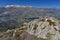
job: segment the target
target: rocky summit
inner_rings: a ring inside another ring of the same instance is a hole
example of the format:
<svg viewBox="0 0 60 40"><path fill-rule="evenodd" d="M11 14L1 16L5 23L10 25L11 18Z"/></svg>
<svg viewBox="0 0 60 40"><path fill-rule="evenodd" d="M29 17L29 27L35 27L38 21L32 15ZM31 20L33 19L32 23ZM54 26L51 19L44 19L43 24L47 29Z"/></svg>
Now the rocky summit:
<svg viewBox="0 0 60 40"><path fill-rule="evenodd" d="M60 27L59 20L56 19L52 17L43 17L40 19L32 21L27 24L27 32L30 34L37 36L39 38L48 39L49 37L49 40L60 40Z"/></svg>
<svg viewBox="0 0 60 40"><path fill-rule="evenodd" d="M23 24L23 27L18 28L10 30L7 30L7 32L0 33L0 40L60 40L60 20L57 19L52 17L45 16L43 17L39 18L41 19L36 19L30 22L26 23Z"/></svg>

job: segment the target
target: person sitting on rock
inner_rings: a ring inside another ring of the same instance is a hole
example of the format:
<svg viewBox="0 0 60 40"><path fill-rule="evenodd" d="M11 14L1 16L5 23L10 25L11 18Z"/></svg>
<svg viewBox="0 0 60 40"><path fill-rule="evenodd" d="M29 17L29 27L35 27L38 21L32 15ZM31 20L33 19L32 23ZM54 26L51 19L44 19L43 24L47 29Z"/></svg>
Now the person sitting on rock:
<svg viewBox="0 0 60 40"><path fill-rule="evenodd" d="M45 20L46 21L48 21L47 17Z"/></svg>

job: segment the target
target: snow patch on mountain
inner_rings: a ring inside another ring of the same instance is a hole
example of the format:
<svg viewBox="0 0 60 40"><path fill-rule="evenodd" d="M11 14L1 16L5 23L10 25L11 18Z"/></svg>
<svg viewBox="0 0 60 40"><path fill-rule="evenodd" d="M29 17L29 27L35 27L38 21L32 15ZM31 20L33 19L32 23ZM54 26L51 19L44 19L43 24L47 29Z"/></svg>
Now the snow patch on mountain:
<svg viewBox="0 0 60 40"><path fill-rule="evenodd" d="M5 8L12 7L33 7L31 6L26 6L14 5L6 5Z"/></svg>

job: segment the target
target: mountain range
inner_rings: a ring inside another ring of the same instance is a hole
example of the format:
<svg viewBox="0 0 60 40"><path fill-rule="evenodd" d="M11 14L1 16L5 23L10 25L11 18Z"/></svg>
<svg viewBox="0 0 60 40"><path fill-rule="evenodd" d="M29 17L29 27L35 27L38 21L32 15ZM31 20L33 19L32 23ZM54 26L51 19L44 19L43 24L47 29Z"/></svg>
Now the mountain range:
<svg viewBox="0 0 60 40"><path fill-rule="evenodd" d="M60 18L60 9L56 8L38 8L30 6L25 6L13 5L9 5L1 7L0 8L0 26L1 28L4 27L3 29L6 27L10 28L10 27L14 26L12 27L17 27L24 26L22 25L24 22L28 22L35 19L38 19L42 16L51 16L56 18Z"/></svg>

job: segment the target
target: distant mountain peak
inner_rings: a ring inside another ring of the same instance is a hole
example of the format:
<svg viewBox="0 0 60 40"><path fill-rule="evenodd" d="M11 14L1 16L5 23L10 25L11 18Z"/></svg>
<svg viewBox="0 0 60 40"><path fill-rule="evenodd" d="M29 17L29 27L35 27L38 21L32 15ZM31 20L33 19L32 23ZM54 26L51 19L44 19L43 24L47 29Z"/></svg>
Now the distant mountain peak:
<svg viewBox="0 0 60 40"><path fill-rule="evenodd" d="M12 7L33 7L31 6L26 6L14 5L6 5L5 8Z"/></svg>

